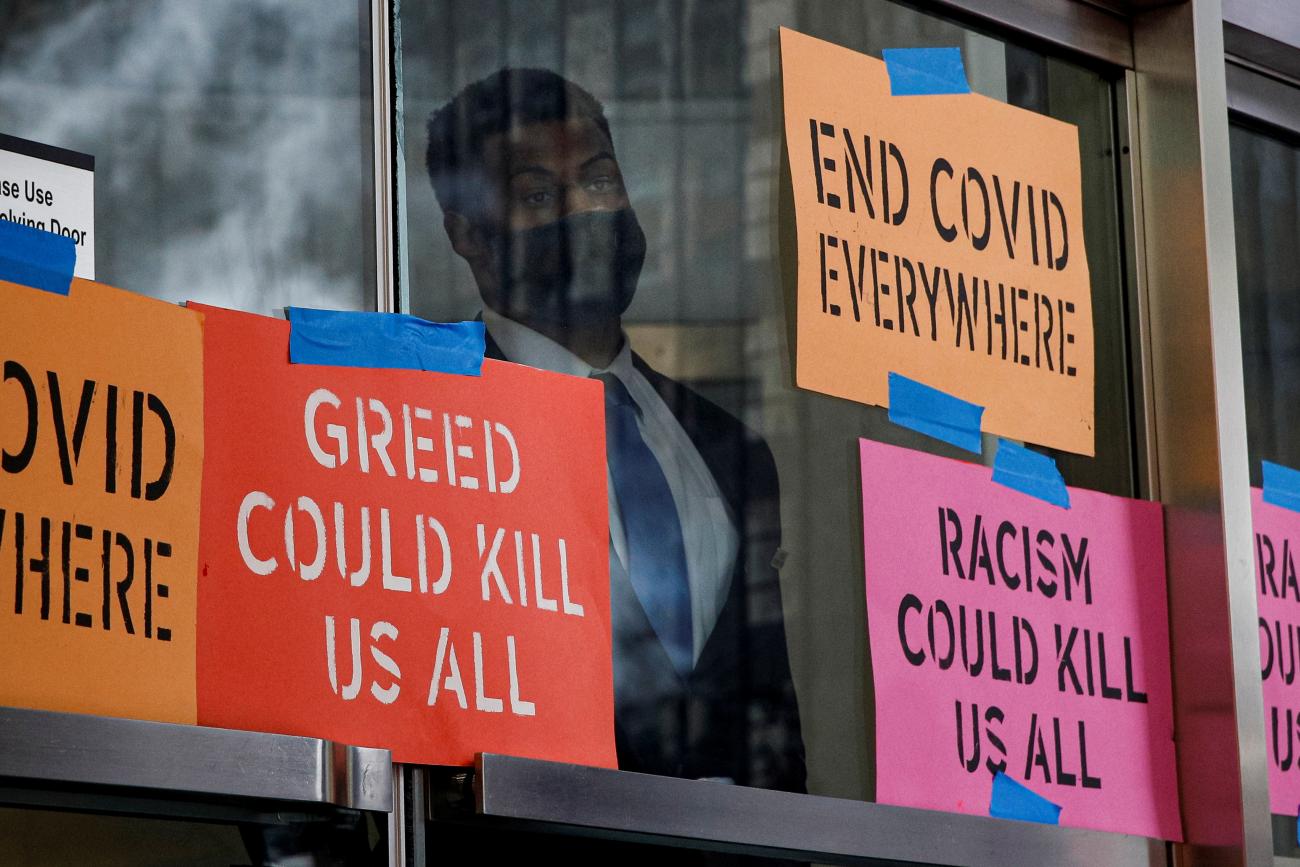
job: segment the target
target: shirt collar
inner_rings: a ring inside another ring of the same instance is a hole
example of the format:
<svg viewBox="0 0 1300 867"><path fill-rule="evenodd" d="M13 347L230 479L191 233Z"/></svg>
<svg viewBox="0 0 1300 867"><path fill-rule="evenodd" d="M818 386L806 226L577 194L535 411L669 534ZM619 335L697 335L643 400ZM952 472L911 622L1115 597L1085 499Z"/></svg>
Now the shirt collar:
<svg viewBox="0 0 1300 867"><path fill-rule="evenodd" d="M555 372L584 377L597 373L613 373L626 383L634 370L629 341L623 333L620 350L607 368L596 369L563 346L542 334L495 311L486 308L481 312L485 326L508 360Z"/></svg>

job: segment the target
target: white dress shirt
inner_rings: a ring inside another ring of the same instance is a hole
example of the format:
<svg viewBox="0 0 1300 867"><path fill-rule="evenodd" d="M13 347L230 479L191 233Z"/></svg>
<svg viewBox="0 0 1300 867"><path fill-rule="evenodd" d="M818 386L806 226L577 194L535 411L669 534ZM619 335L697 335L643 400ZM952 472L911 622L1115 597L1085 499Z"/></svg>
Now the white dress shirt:
<svg viewBox="0 0 1300 867"><path fill-rule="evenodd" d="M596 369L550 338L486 308L482 315L487 329L508 360L560 373L586 377L599 372L617 376L640 409L638 425L642 437L664 472L681 524L686 557L692 616L693 654L696 662L719 616L729 590L739 545L739 534L714 478L684 429L648 380L635 368L626 335L619 352L607 368ZM625 570L628 564L626 536L612 478L607 468L607 481L611 548Z"/></svg>

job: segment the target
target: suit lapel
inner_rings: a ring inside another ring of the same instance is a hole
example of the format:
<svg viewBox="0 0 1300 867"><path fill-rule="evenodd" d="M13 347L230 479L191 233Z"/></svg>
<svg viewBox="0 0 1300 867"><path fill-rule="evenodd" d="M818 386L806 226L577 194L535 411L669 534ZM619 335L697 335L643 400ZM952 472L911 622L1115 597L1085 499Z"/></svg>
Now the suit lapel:
<svg viewBox="0 0 1300 867"><path fill-rule="evenodd" d="M485 328L485 350L484 354L486 358L503 361L508 360L505 355L500 346L493 337L490 331ZM481 322L481 313L478 318Z"/></svg>

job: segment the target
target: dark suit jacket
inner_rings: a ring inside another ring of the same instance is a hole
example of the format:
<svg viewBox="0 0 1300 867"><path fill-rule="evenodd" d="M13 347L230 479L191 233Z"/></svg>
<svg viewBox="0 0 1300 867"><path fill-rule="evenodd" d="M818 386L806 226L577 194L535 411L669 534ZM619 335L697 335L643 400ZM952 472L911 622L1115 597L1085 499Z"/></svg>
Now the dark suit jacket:
<svg viewBox="0 0 1300 867"><path fill-rule="evenodd" d="M726 600L693 671L684 678L676 673L616 558L611 558L611 600L614 640L616 742L620 769L688 778L725 777L740 785L806 792L806 770L798 710L790 671L777 570L774 563L780 544L779 488L774 460L766 443L732 415L685 386L655 372L636 355L634 365L656 389L696 447L717 484L738 530L740 545ZM487 357L505 359L498 345L488 336Z"/></svg>

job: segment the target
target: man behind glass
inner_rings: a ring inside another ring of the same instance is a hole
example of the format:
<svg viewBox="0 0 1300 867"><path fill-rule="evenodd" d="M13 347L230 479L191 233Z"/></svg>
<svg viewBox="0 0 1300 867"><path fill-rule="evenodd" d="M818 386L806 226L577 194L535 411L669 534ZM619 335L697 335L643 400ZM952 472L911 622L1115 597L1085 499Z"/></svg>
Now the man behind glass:
<svg viewBox="0 0 1300 867"><path fill-rule="evenodd" d="M630 349L620 319L631 303L646 252L646 239L629 202L603 107L591 94L551 71L505 68L468 87L430 117L427 166L453 250L468 264L483 299L489 356L599 380L605 385L610 531L611 603L617 752L622 769L797 791L805 790L804 751L787 653L777 574L773 564L780 542L778 482L770 449L735 418L682 385L653 371Z"/></svg>

